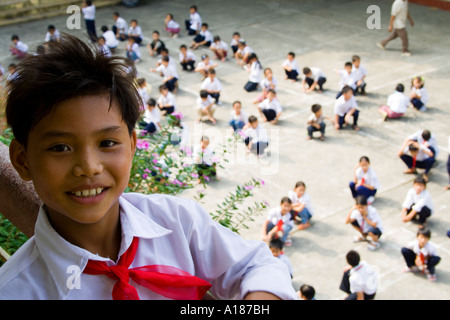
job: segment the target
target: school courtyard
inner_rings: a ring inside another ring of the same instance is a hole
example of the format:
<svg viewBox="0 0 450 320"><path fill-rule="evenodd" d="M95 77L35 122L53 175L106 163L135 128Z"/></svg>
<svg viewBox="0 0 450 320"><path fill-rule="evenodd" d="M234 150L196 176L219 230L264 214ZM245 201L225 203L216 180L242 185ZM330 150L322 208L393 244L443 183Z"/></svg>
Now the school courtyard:
<svg viewBox="0 0 450 320"><path fill-rule="evenodd" d="M97 9L96 22L98 35L102 25L113 26L112 13L117 10L126 20L137 19L144 32L141 61L137 66L138 72L152 87L151 96L157 99L161 76L148 70L156 66L157 58L149 56L146 46L151 40L152 30L159 30L172 58L177 61L180 44L189 45L193 39L184 32L184 20L189 18L189 6L196 4L204 22L208 22L212 35L218 35L229 44L233 33L237 30L258 56L263 67L271 67L278 82L278 98L284 110L278 125L265 124L270 136L270 154L260 159L245 153L241 144L218 173L220 179L207 185L204 208L211 212L235 186L255 177L265 180L265 186L255 191L253 201L266 201L274 208L299 179L305 182L314 208L311 228L291 234L293 244L283 250L294 266L293 286L297 290L304 283L314 286L317 300L336 300L344 296L339 287L343 270L346 265L345 254L352 249L358 250L362 258L378 270L379 284L376 299L450 299L450 239L445 235L450 228L450 192L443 189L449 183L446 168L450 130L449 92L450 80L450 37L446 36L450 28L450 11L409 3L409 10L416 25L407 27L412 57L401 56L401 43L399 39L388 44L385 51L375 45L388 36L391 1L349 0L279 0L225 1L209 0L183 1L147 0L135 8L116 6ZM397 154L406 136L427 128L436 136L439 147L438 162L432 170L427 188L431 194L435 210L428 224L441 261L437 267L437 282L431 283L421 274L402 273L404 262L400 249L416 237L417 224L403 223L400 218L401 205L416 176L402 174L406 167ZM222 104L216 112L217 125L196 123L195 101L198 95L202 78L199 74L182 72L178 62L179 88L176 98L178 106L190 131L193 143L197 143L201 135L209 136L213 147L219 150L230 135L228 125L232 101L240 100L246 113L260 116L252 100L261 93L247 93L243 88L249 74L230 57L226 62L218 62L217 75L224 88L221 97ZM328 121L325 141L306 139L306 123L312 103L322 104L325 115L332 117L339 78L333 70L341 68L355 54L359 55L368 70L366 96L356 96L360 111L358 133L349 128L337 132ZM348 185L353 178L353 169L362 155L368 155L381 183L373 205L381 216L384 227L380 249L369 252L366 243L352 243L356 231L343 221L354 203ZM423 76L430 98L426 112L418 112L410 108L402 119L382 121L378 110L399 83L405 84L405 93L409 95L411 78L418 75ZM54 24L59 30L85 37L85 30L68 30L66 26L67 15L48 19L0 27L0 62L5 68L13 61L8 51L11 35L16 34L33 49L44 40L48 24ZM294 51L301 70L304 66L321 68L327 76L324 93L302 93L300 81L293 83L285 79L281 65L289 51ZM171 12L183 28L179 38L170 38L163 28L164 16ZM250 229L239 232L244 238L260 240L262 223L267 211L248 223ZM373 4L380 8L381 29L369 29L366 21L374 14L366 9ZM202 54L214 55L208 48L200 48L194 52L199 62ZM200 187L181 193L182 197L192 198Z"/></svg>

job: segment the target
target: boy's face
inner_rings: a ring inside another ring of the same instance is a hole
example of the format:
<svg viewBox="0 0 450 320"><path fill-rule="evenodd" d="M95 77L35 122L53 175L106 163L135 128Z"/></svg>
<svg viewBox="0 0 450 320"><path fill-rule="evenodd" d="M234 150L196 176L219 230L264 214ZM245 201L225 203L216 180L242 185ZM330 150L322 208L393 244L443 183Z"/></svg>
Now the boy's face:
<svg viewBox="0 0 450 320"><path fill-rule="evenodd" d="M268 92L268 95L267 95L270 101L271 101L277 96L272 92Z"/></svg>
<svg viewBox="0 0 450 320"><path fill-rule="evenodd" d="M353 91L351 90L350 90L345 93L343 95L346 101L350 99L353 95Z"/></svg>
<svg viewBox="0 0 450 320"><path fill-rule="evenodd" d="M272 78L273 75L271 70L266 70L265 72L265 76L269 79L273 79Z"/></svg>
<svg viewBox="0 0 450 320"><path fill-rule="evenodd" d="M202 140L200 144L202 148L203 149L207 148L209 145L209 140Z"/></svg>
<svg viewBox="0 0 450 320"><path fill-rule="evenodd" d="M361 214L361 215L366 216L367 214L367 207L368 209L367 205L362 205L358 204L357 203L356 208Z"/></svg>
<svg viewBox="0 0 450 320"><path fill-rule="evenodd" d="M287 57L287 58L289 61L293 61L294 60L294 56L288 54Z"/></svg>
<svg viewBox="0 0 450 320"><path fill-rule="evenodd" d="M352 70L352 67L350 66L345 66L345 70L350 74Z"/></svg>
<svg viewBox="0 0 450 320"><path fill-rule="evenodd" d="M357 59L353 61L353 66L354 64L355 68L358 68L360 65L360 61L361 60Z"/></svg>
<svg viewBox="0 0 450 320"><path fill-rule="evenodd" d="M419 243L419 247L423 248L427 243L429 240L430 239L421 234L420 233L417 237L418 243Z"/></svg>
<svg viewBox="0 0 450 320"><path fill-rule="evenodd" d="M414 183L413 187L416 193L417 194L418 194L422 193L425 189L425 185L421 183Z"/></svg>
<svg viewBox="0 0 450 320"><path fill-rule="evenodd" d="M183 47L181 49L180 47L180 51L184 56L186 54L187 50L187 48Z"/></svg>
<svg viewBox="0 0 450 320"><path fill-rule="evenodd" d="M255 129L257 128L259 123L257 122L259 121L255 121L251 123L251 127Z"/></svg>
<svg viewBox="0 0 450 320"><path fill-rule="evenodd" d="M361 160L360 165L364 172L367 172L370 166L370 164L366 161L362 161Z"/></svg>
<svg viewBox="0 0 450 320"><path fill-rule="evenodd" d="M278 248L274 247L270 247L270 249L274 257L279 257L281 253L281 250Z"/></svg>
<svg viewBox="0 0 450 320"><path fill-rule="evenodd" d="M39 122L30 132L26 149L16 140L11 147L11 158L14 166L24 180L32 180L38 194L46 206L51 220L57 230L57 225L66 227L100 223L106 217L113 217L118 214L119 207L118 199L127 186L136 143L136 133L130 135L126 124L118 107L114 105L110 108L109 97L101 95L97 96L84 96L65 101L59 105Z"/></svg>
<svg viewBox="0 0 450 320"><path fill-rule="evenodd" d="M282 215L284 215L291 211L291 204L287 202L283 202L280 206L281 207L281 211Z"/></svg>
<svg viewBox="0 0 450 320"><path fill-rule="evenodd" d="M303 196L305 192L305 188L302 186L298 186L300 187L295 188L295 191L297 195L297 197L301 197Z"/></svg>
<svg viewBox="0 0 450 320"><path fill-rule="evenodd" d="M160 92L162 95L167 96L167 95L169 91L168 89L161 89Z"/></svg>
<svg viewBox="0 0 450 320"><path fill-rule="evenodd" d="M233 108L235 111L240 113L242 107L240 103L235 103L233 106Z"/></svg>
<svg viewBox="0 0 450 320"><path fill-rule="evenodd" d="M134 21L131 21L130 24L131 27L135 28L137 25L138 24Z"/></svg>
<svg viewBox="0 0 450 320"><path fill-rule="evenodd" d="M323 112L322 108L321 110L320 108L315 114L318 119L320 116L322 116Z"/></svg>
<svg viewBox="0 0 450 320"><path fill-rule="evenodd" d="M153 40L158 40L159 38L159 34L155 33L153 33L152 36Z"/></svg>

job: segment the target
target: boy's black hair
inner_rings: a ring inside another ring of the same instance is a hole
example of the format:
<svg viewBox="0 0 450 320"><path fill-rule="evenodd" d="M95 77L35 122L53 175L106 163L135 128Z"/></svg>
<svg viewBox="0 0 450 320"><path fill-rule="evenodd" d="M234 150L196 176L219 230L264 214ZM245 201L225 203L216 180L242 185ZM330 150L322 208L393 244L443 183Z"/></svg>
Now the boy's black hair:
<svg viewBox="0 0 450 320"><path fill-rule="evenodd" d="M159 31L157 30L155 30L151 33L154 34L160 35Z"/></svg>
<svg viewBox="0 0 450 320"><path fill-rule="evenodd" d="M318 112L322 107L320 104L313 104L311 108L311 111L314 113Z"/></svg>
<svg viewBox="0 0 450 320"><path fill-rule="evenodd" d="M276 249L282 250L283 248L283 241L280 240L282 239L276 238L272 238L274 239L270 240L269 244L269 248L278 248Z"/></svg>
<svg viewBox="0 0 450 320"><path fill-rule="evenodd" d="M312 300L314 298L315 294L315 290L312 286L304 284L304 285L301 286L300 289L301 294L308 300Z"/></svg>
<svg viewBox="0 0 450 320"><path fill-rule="evenodd" d="M48 31L52 30L56 30L56 29L54 25L49 25L47 29Z"/></svg>
<svg viewBox="0 0 450 320"><path fill-rule="evenodd" d="M422 134L421 135L424 140L427 141L431 138L431 132L428 130L423 130Z"/></svg>
<svg viewBox="0 0 450 320"><path fill-rule="evenodd" d="M359 162L365 161L369 163L370 165L370 159L366 156L362 156L361 158L360 156Z"/></svg>
<svg viewBox="0 0 450 320"><path fill-rule="evenodd" d="M422 235L427 238L430 239L431 237L431 230L427 228L419 228L417 232L417 236Z"/></svg>
<svg viewBox="0 0 450 320"><path fill-rule="evenodd" d="M352 58L352 60L353 62L357 60L362 60L359 58L361 57L357 55L353 55Z"/></svg>
<svg viewBox="0 0 450 320"><path fill-rule="evenodd" d="M213 40L214 42L219 41L221 40L220 36L216 36L218 35L214 36Z"/></svg>
<svg viewBox="0 0 450 320"><path fill-rule="evenodd" d="M306 189L306 186L304 182L302 181L297 181L294 188L295 189L302 186Z"/></svg>
<svg viewBox="0 0 450 320"><path fill-rule="evenodd" d="M354 92L353 91L353 90L350 86L346 85L342 88L342 94L344 94L350 91Z"/></svg>
<svg viewBox="0 0 450 320"><path fill-rule="evenodd" d="M202 23L202 28L204 25L207 29L209 27L208 24L209 23Z"/></svg>
<svg viewBox="0 0 450 320"><path fill-rule="evenodd" d="M203 98L207 98L208 96L208 92L205 90L201 90L200 93L200 97Z"/></svg>
<svg viewBox="0 0 450 320"><path fill-rule="evenodd" d="M353 66L352 62L346 62L344 66L347 67L352 67Z"/></svg>
<svg viewBox="0 0 450 320"><path fill-rule="evenodd" d="M368 205L366 196L362 195L360 195L355 198L355 199L356 204L359 205L366 206Z"/></svg>
<svg viewBox="0 0 450 320"><path fill-rule="evenodd" d="M421 184L425 186L425 188L427 183L426 180L422 177L424 176L419 176L415 178L413 184Z"/></svg>
<svg viewBox="0 0 450 320"><path fill-rule="evenodd" d="M170 60L169 56L164 56L160 59L165 62L169 62Z"/></svg>
<svg viewBox="0 0 450 320"><path fill-rule="evenodd" d="M194 9L196 12L198 9L196 5L192 5L190 8L190 9Z"/></svg>
<svg viewBox="0 0 450 320"><path fill-rule="evenodd" d="M403 93L404 91L404 85L400 83L398 85L397 83L396 90L396 91L401 92Z"/></svg>
<svg viewBox="0 0 450 320"><path fill-rule="evenodd" d="M309 75L307 74L311 73L311 69L308 67L304 67L303 70L303 74L305 75Z"/></svg>
<svg viewBox="0 0 450 320"><path fill-rule="evenodd" d="M45 54L27 57L18 64L17 77L12 81L8 82L7 87L8 94L6 106L6 114L7 122L18 142L27 147L29 133L39 121L63 102L78 97L96 95L104 95L109 97L111 108L114 103L119 109L123 120L127 125L130 134L132 133L139 116L140 97L131 74L127 72L129 65L124 57L106 57L96 48L91 46L74 36L63 33L60 43L54 43L50 51Z"/></svg>
<svg viewBox="0 0 450 320"><path fill-rule="evenodd" d="M120 16L119 12L114 12L113 15L114 16L120 17Z"/></svg>
<svg viewBox="0 0 450 320"><path fill-rule="evenodd" d="M290 55L295 58L295 53L291 51L292 52L288 52L288 55Z"/></svg>
<svg viewBox="0 0 450 320"><path fill-rule="evenodd" d="M109 30L108 26L105 25L101 27L101 31L104 32L108 31Z"/></svg>
<svg viewBox="0 0 450 320"><path fill-rule="evenodd" d="M251 115L250 117L249 115L248 122L251 123L256 123L254 122L258 121L257 117L253 115Z"/></svg>
<svg viewBox="0 0 450 320"><path fill-rule="evenodd" d="M410 144L408 147L409 151L410 151L414 152L419 150L419 148L413 144Z"/></svg>
<svg viewBox="0 0 450 320"><path fill-rule="evenodd" d="M185 48L187 49L187 46L185 44L181 44L183 45L180 45L179 49L180 47L180 49Z"/></svg>
<svg viewBox="0 0 450 320"><path fill-rule="evenodd" d="M360 262L360 257L359 253L354 250L351 250L347 253L346 258L347 262L353 267L357 266Z"/></svg>
<svg viewBox="0 0 450 320"><path fill-rule="evenodd" d="M150 98L147 102L147 105L150 106L156 106L156 100L154 98Z"/></svg>
<svg viewBox="0 0 450 320"><path fill-rule="evenodd" d="M289 197L286 196L282 198L280 202L280 204L287 203L292 204L292 202Z"/></svg>
<svg viewBox="0 0 450 320"><path fill-rule="evenodd" d="M11 41L18 40L19 40L19 39L18 35L12 35L11 37Z"/></svg>
<svg viewBox="0 0 450 320"><path fill-rule="evenodd" d="M161 92L163 90L168 90L169 89L167 85L165 84L163 84L159 86L159 91Z"/></svg>
<svg viewBox="0 0 450 320"><path fill-rule="evenodd" d="M235 32L234 31L233 36L235 35L239 35L240 37L240 33L239 32Z"/></svg>

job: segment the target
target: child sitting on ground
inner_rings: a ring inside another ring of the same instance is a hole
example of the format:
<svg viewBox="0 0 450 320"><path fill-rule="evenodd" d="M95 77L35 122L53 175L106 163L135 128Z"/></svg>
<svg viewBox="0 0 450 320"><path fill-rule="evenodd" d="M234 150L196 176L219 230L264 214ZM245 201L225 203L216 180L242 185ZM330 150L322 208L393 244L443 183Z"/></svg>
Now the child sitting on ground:
<svg viewBox="0 0 450 320"><path fill-rule="evenodd" d="M424 80L421 76L417 76L412 79L412 81L410 99L411 102L416 110L423 111L421 112L426 111L426 104L428 103L429 99L428 93L425 87L424 86Z"/></svg>
<svg viewBox="0 0 450 320"><path fill-rule="evenodd" d="M223 62L226 60L228 51L228 46L226 42L222 40L221 39L219 36L214 36L213 41L213 42L210 47L210 48L214 53L217 59L221 60Z"/></svg>
<svg viewBox="0 0 450 320"><path fill-rule="evenodd" d="M196 165L196 169L200 179L200 182L208 181L211 177L217 178L216 164L213 161L214 152L210 146L210 139L206 136L202 136L199 144L194 147L193 154L194 160Z"/></svg>
<svg viewBox="0 0 450 320"><path fill-rule="evenodd" d="M191 44L190 48L194 50L202 46L208 47L209 48L214 40L212 33L208 30L208 25L207 23L203 23L201 27L201 29L200 33L195 36L192 43Z"/></svg>
<svg viewBox="0 0 450 320"><path fill-rule="evenodd" d="M366 95L366 90L365 92L366 84L365 79L368 73L366 68L362 65L361 64L361 59L358 55L354 55L352 58L352 71L353 77L356 83L355 93L356 95L359 91L362 95Z"/></svg>
<svg viewBox="0 0 450 320"><path fill-rule="evenodd" d="M144 113L143 120L139 123L141 128L143 129L144 134L153 134L155 133L163 127L161 127L160 118L160 113L157 107L156 106L156 102L154 99L150 98L147 102L147 106Z"/></svg>
<svg viewBox="0 0 450 320"><path fill-rule="evenodd" d="M408 190L406 197L402 205L401 216L402 221L405 222L414 221L412 222L418 223L420 228L424 228L427 223L427 219L432 215L433 211L433 204L432 200L431 195L426 188L427 183L424 178L419 176L414 180L412 188Z"/></svg>
<svg viewBox="0 0 450 320"><path fill-rule="evenodd" d="M232 39L230 43L230 47L231 47L233 51L233 55L235 55L238 49L238 43L242 40L239 32L234 32L232 36Z"/></svg>
<svg viewBox="0 0 450 320"><path fill-rule="evenodd" d="M379 181L377 176L374 170L370 165L370 161L367 156L363 156L359 159L359 163L355 166L354 171L354 179L349 185L353 198L363 195L367 198L367 201L369 205L373 203L375 194L379 188Z"/></svg>
<svg viewBox="0 0 450 320"><path fill-rule="evenodd" d="M11 40L13 44L10 47L10 51L12 55L19 59L21 59L25 58L28 54L28 45L22 42L17 35L12 35Z"/></svg>
<svg viewBox="0 0 450 320"><path fill-rule="evenodd" d="M289 233L293 227L293 222L291 218L291 213L292 205L291 200L287 197L283 197L281 201L279 206L270 210L268 216L264 222L262 228L262 241L270 242L274 238L280 239L284 245L289 246L292 244L292 240L288 239Z"/></svg>
<svg viewBox="0 0 450 320"><path fill-rule="evenodd" d="M236 60L239 65L244 66L248 64L249 62L249 57L251 53L254 53L253 49L249 46L247 45L245 40L244 39L240 39L237 45L237 50L235 53L235 58Z"/></svg>
<svg viewBox="0 0 450 320"><path fill-rule="evenodd" d="M172 38L177 38L180 32L180 24L174 21L174 17L170 12L168 15L167 13L164 23L166 32L168 32Z"/></svg>
<svg viewBox="0 0 450 320"><path fill-rule="evenodd" d="M319 87L317 92L322 93L323 91L323 85L326 81L326 77L325 75L320 68L314 68L316 67L311 68L305 67L303 70L304 77L302 81L302 88L303 92L308 93L312 92L317 89L317 85ZM305 86L308 85L308 88Z"/></svg>
<svg viewBox="0 0 450 320"><path fill-rule="evenodd" d="M218 65L218 64L211 61L209 56L205 54L201 56L201 62L198 63L197 66L194 71L199 73L203 75L203 78L206 78L209 71L216 68Z"/></svg>
<svg viewBox="0 0 450 320"><path fill-rule="evenodd" d="M130 26L128 30L128 37L134 38L136 44L140 45L143 39L142 40L142 36L143 36L141 27L138 25L138 21L135 19L134 19L130 21Z"/></svg>
<svg viewBox="0 0 450 320"><path fill-rule="evenodd" d="M196 104L198 116L198 118L197 122L201 122L204 116L208 117L209 120L214 124L216 124L216 119L214 118L214 114L216 110L215 99L210 96L206 90L201 90L198 98L197 99Z"/></svg>
<svg viewBox="0 0 450 320"><path fill-rule="evenodd" d="M256 153L257 156L262 156L269 143L268 135L267 130L260 125L258 119L254 116L250 116L248 119L248 123L244 126L243 131L245 137L244 141L248 151Z"/></svg>
<svg viewBox="0 0 450 320"><path fill-rule="evenodd" d="M279 259L285 263L289 271L291 278L293 278L293 267L291 262L289 258L284 254L283 249L283 243L280 239L276 238L273 238L269 243L269 247L274 257Z"/></svg>
<svg viewBox="0 0 450 320"><path fill-rule="evenodd" d="M404 93L404 88L403 84L398 83L396 87L395 92L389 96L387 100L387 104L380 107L379 111L383 118L383 122L387 119L396 119L402 117L406 112L410 102L408 98Z"/></svg>
<svg viewBox="0 0 450 320"><path fill-rule="evenodd" d="M282 64L282 69L284 69L286 75L286 79L290 79L292 82L296 82L299 74L299 67L295 59L295 53L293 52L289 52L286 59Z"/></svg>
<svg viewBox="0 0 450 320"><path fill-rule="evenodd" d="M161 94L157 101L158 108L159 108L164 116L171 114L176 111L177 107L176 106L175 96L171 93L167 85L163 84L164 85L160 85L159 90L160 94Z"/></svg>
<svg viewBox="0 0 450 320"><path fill-rule="evenodd" d="M254 100L253 103L256 104L261 102L267 98L267 96L268 90L273 89L271 90L277 91L277 81L272 72L271 68L265 68L264 71L264 78L261 82L260 84L262 91L261 95Z"/></svg>
<svg viewBox="0 0 450 320"><path fill-rule="evenodd" d="M159 66L155 69L150 69L150 72L158 72L162 74L163 78L163 84L165 84L170 92L175 92L176 90L178 78L178 74L176 69L174 65L170 64L170 60L169 56L164 56L161 61L161 65Z"/></svg>
<svg viewBox="0 0 450 320"><path fill-rule="evenodd" d="M207 76L203 81L201 85L201 89L207 91L209 95L215 99L216 104L221 104L221 102L219 102L220 95L222 91L223 88L221 83L219 79L216 77L216 73L215 69L210 69L207 74Z"/></svg>
<svg viewBox="0 0 450 320"><path fill-rule="evenodd" d="M238 131L243 129L244 127L248 122L248 117L245 111L242 110L242 106L240 101L234 101L232 106L233 110L231 112L231 119L229 122L230 126L232 127L234 132Z"/></svg>
<svg viewBox="0 0 450 320"><path fill-rule="evenodd" d="M308 193L306 193L306 184L302 181L298 181L295 185L294 189L288 192L288 196L292 203L292 212L294 222L299 222L298 227L297 225L298 230L302 230L306 229L311 226L310 221L313 215L313 210L310 197Z"/></svg>
<svg viewBox="0 0 450 320"><path fill-rule="evenodd" d="M351 87L345 86L342 90L342 95L336 100L334 108L334 121L335 129L338 130L342 129L344 126L350 122L350 117L353 117L353 124L352 126L353 130L358 131L359 127L357 126L357 122L359 117L359 113L358 106Z"/></svg>
<svg viewBox="0 0 450 320"><path fill-rule="evenodd" d="M136 65L139 61L140 63L141 54L139 46L136 42L134 37L129 37L128 40L126 47L126 54L127 58L134 62Z"/></svg>
<svg viewBox="0 0 450 320"><path fill-rule="evenodd" d="M416 272L420 271L426 275L429 281L433 282L436 281L436 275L435 266L440 262L441 258L437 256L436 247L430 240L431 238L431 231L428 229L419 229L415 240L410 242L407 246L401 248L401 252L405 261L406 265L402 270L404 272Z"/></svg>
<svg viewBox="0 0 450 320"><path fill-rule="evenodd" d="M263 102L258 105L258 110L260 113L265 122L269 122L272 124L277 124L283 110L277 98L276 97L276 93L274 90L270 89L269 88L267 98Z"/></svg>
<svg viewBox="0 0 450 320"><path fill-rule="evenodd" d="M352 70L353 64L352 66L352 62L346 62L344 65L344 69L340 70L335 70L336 74L340 76L339 86L339 90L336 96L336 100L337 99L342 95L342 91L345 86L347 86L351 87L355 94L356 88L356 83L355 76Z"/></svg>
<svg viewBox="0 0 450 320"><path fill-rule="evenodd" d="M185 46L184 44L180 46L180 50L179 57L180 63L184 71L193 71L195 68L196 57L192 51L188 50L186 44Z"/></svg>
<svg viewBox="0 0 450 320"><path fill-rule="evenodd" d="M262 67L256 54L255 53L251 53L248 57L248 65L245 66L245 70L250 73L249 74L248 81L245 85L244 88L247 92L251 92L256 91L262 79Z"/></svg>
<svg viewBox="0 0 450 320"><path fill-rule="evenodd" d="M346 218L345 222L346 224L350 223L361 235L355 237L354 241L357 242L363 241L367 241L367 236L370 236L371 240L369 240L368 249L372 251L378 249L380 246L379 239L381 236L383 231L383 227L381 219L376 209L368 204L365 195L361 195L356 197L356 202L355 206L351 209Z"/></svg>
<svg viewBox="0 0 450 320"><path fill-rule="evenodd" d="M147 48L149 52L150 56L157 56L161 54L161 51L164 47L165 49L165 43L160 39L160 35L159 31L155 30L152 34L152 42L147 45Z"/></svg>
<svg viewBox="0 0 450 320"><path fill-rule="evenodd" d="M313 139L313 132L320 131L321 135L319 140L324 141L325 139L325 131L326 125L324 121L326 119L327 119L332 122L331 118L323 115L323 111L322 106L318 104L314 104L311 108L312 113L308 119L307 122L307 131L308 135L307 139L309 140Z"/></svg>

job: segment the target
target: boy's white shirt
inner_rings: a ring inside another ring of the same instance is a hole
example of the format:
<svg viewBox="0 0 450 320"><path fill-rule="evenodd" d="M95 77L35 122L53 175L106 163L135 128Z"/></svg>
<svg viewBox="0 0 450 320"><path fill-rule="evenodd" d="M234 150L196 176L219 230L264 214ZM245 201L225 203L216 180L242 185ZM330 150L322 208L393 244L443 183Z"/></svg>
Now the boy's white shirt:
<svg viewBox="0 0 450 320"><path fill-rule="evenodd" d="M218 78L214 78L214 79L212 82L210 77L206 77L203 81L201 85L201 89L209 91L219 91L219 92L223 90L223 87L219 79Z"/></svg>
<svg viewBox="0 0 450 320"><path fill-rule="evenodd" d="M208 146L204 149L202 149L200 145L196 145L194 148L193 153L194 162L197 164L205 164L210 166L214 165L212 160L214 155L214 152L210 146Z"/></svg>
<svg viewBox="0 0 450 320"><path fill-rule="evenodd" d="M406 23L408 11L408 1L400 0L395 0L391 8L391 16L395 16L395 19L393 24L393 28L396 29L402 29L406 27Z"/></svg>
<svg viewBox="0 0 450 320"><path fill-rule="evenodd" d="M284 215L282 215L280 206L277 207L270 210L268 215L267 218L273 225L277 225L277 223L281 220L284 224L293 226L294 224L293 220L291 218L291 213L289 212Z"/></svg>
<svg viewBox="0 0 450 320"><path fill-rule="evenodd" d="M186 59L185 57L180 51L179 55L179 59L180 61L187 60L191 60L196 61L196 57L194 53L192 51L188 50L187 49L186 55Z"/></svg>
<svg viewBox="0 0 450 320"><path fill-rule="evenodd" d="M408 243L406 247L411 250L417 255L421 253L423 254L426 259L427 259L432 256L436 256L437 254L435 245L432 242L428 241L423 248L419 248L419 243L417 239L414 240Z"/></svg>
<svg viewBox="0 0 450 320"><path fill-rule="evenodd" d="M411 188L407 193L406 197L402 205L403 208L407 208L408 209L412 207L413 211L420 212L424 206L428 207L431 211L432 214L434 209L432 201L431 194L426 189L424 190L419 194L417 194L414 188Z"/></svg>
<svg viewBox="0 0 450 320"><path fill-rule="evenodd" d="M341 89L346 85L350 86L351 88L355 90L356 88L356 80L355 75L352 71L350 74L344 69L338 71L340 77L339 86L339 90L343 90Z"/></svg>
<svg viewBox="0 0 450 320"><path fill-rule="evenodd" d="M124 18L120 17L118 17L115 24L120 33L126 34L128 29L128 27L127 23Z"/></svg>
<svg viewBox="0 0 450 320"><path fill-rule="evenodd" d="M163 78L165 79L174 78L179 78L177 71L174 65L169 62L169 63L166 68L166 66L162 64L156 68L156 71L160 72L163 74Z"/></svg>
<svg viewBox="0 0 450 320"><path fill-rule="evenodd" d="M361 167L358 167L355 172L356 177L359 183L363 177L365 180L365 184L369 185L375 188L375 189L379 189L380 185L377 175L375 171L375 170L370 167L369 167L367 172L365 174Z"/></svg>
<svg viewBox="0 0 450 320"><path fill-rule="evenodd" d="M95 20L95 15L96 9L95 5L92 4L92 5L85 7L81 9L84 15L84 18L87 20Z"/></svg>
<svg viewBox="0 0 450 320"><path fill-rule="evenodd" d="M293 205L300 203L305 204L305 208L308 210L311 215L312 217L314 213L313 208L311 203L311 199L308 193L306 192L299 198L297 194L294 190L289 190L288 192L288 196L291 201Z"/></svg>
<svg viewBox="0 0 450 320"><path fill-rule="evenodd" d="M251 291L265 291L273 293L283 299L296 299L296 295L291 283L288 269L284 263L273 257L267 245L260 241L244 240L238 235L213 221L208 214L194 201L162 195L123 194L119 199L122 236L119 256L123 254L131 244L133 237L140 237L138 250L130 268L154 264L174 266L212 283L211 293L220 299L241 299ZM36 223L35 235L22 246L0 270L0 299L41 299L45 300L68 299L98 300L112 298L112 289L116 281L103 275L89 275L82 273L89 259L104 261L109 265L115 265L114 261L94 254L68 242L53 229L42 207ZM130 280L131 284L135 287L141 299L167 299ZM79 275L79 282L73 278Z"/></svg>
<svg viewBox="0 0 450 320"><path fill-rule="evenodd" d="M366 207L368 212L367 215L367 219L377 224L376 228L378 228L382 233L384 229L382 222L380 217L376 209L370 205ZM355 209L351 214L350 217L351 219L355 219L358 223L361 228L361 225L363 229L362 231L363 233L367 233L371 227L365 220L363 224L363 218L359 210Z"/></svg>
<svg viewBox="0 0 450 320"><path fill-rule="evenodd" d="M416 93L420 98L421 102L425 105L428 103L429 99L428 93L425 87L420 88L412 87L411 89L411 93Z"/></svg>
<svg viewBox="0 0 450 320"><path fill-rule="evenodd" d="M439 147L436 138L436 137L432 132L430 139L426 142L426 146L427 145L434 148L435 154L435 158L439 153ZM409 136L408 137L409 140L414 140L418 142L419 146L425 145L424 144L425 140L423 139L422 134L423 130L420 130ZM422 160L429 157L430 156L426 155L425 156ZM421 151L423 154L422 150L419 150L419 154ZM417 157L417 160L419 160L419 157Z"/></svg>
<svg viewBox="0 0 450 320"><path fill-rule="evenodd" d="M299 74L299 68L298 64L294 58L291 62L289 59L287 59L282 63L282 67L288 67L292 69L293 70L297 71Z"/></svg>
<svg viewBox="0 0 450 320"><path fill-rule="evenodd" d="M201 28L202 23L202 19L198 12L194 12L193 14L190 14L190 21L191 23L190 28L193 30L200 30Z"/></svg>
<svg viewBox="0 0 450 320"><path fill-rule="evenodd" d="M350 284L350 291L354 293L357 292L363 292L370 295L376 293L378 285L378 275L376 271L365 261L361 261L359 265L351 269L350 274L349 280Z"/></svg>
<svg viewBox="0 0 450 320"><path fill-rule="evenodd" d="M170 92L169 91L165 97L162 93L159 97L157 101L157 104L160 104L164 106L168 105L174 107L174 110L177 110L175 95Z"/></svg>
<svg viewBox="0 0 450 320"><path fill-rule="evenodd" d="M343 94L336 100L334 108L334 113L337 114L342 117L343 116L349 112L353 108L358 110L358 106L356 100L356 99L353 95L350 99L346 101Z"/></svg>
<svg viewBox="0 0 450 320"><path fill-rule="evenodd" d="M250 127L245 130L244 131L245 135L249 138L252 143L254 144L258 142L269 142L268 134L266 129L259 124L257 128Z"/></svg>
<svg viewBox="0 0 450 320"><path fill-rule="evenodd" d="M278 114L283 111L282 107L279 102L277 98L272 99L272 101L268 98L264 100L259 105L259 106L261 109L262 110L266 110L271 109L273 110Z"/></svg>
<svg viewBox="0 0 450 320"><path fill-rule="evenodd" d="M359 65L359 66L357 69L354 64L352 67L352 76L355 80L356 82L360 80L365 76L367 76L368 72L366 68L362 65Z"/></svg>

